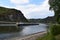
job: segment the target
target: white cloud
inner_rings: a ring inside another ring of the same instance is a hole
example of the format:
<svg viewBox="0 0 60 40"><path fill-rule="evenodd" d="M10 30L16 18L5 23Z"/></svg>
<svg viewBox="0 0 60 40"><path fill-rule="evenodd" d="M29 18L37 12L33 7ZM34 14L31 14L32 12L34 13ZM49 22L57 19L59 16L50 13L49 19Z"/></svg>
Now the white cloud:
<svg viewBox="0 0 60 40"><path fill-rule="evenodd" d="M9 1L15 4L22 4L29 3L29 0L11 0Z"/></svg>
<svg viewBox="0 0 60 40"><path fill-rule="evenodd" d="M55 14L53 12L49 11L49 9L48 0L43 0L45 1L41 3L43 4L38 5L36 4L32 4L31 5L30 0L10 0L10 2L15 4L15 8L14 6L8 6L0 4L0 6L4 6L5 7L18 9L22 11L25 16L25 17L30 18L36 18L34 17L39 18L44 18L49 16L53 16ZM23 5L22 6L22 4L23 4Z"/></svg>
<svg viewBox="0 0 60 40"><path fill-rule="evenodd" d="M27 18L33 18L31 17L35 18L33 17L44 18L49 16L53 16L54 15L52 11L51 13L49 10L48 0L46 0L40 5L31 4L25 5L16 5L16 8L22 11Z"/></svg>
<svg viewBox="0 0 60 40"><path fill-rule="evenodd" d="M28 3L31 1L29 0L11 0L12 3L15 3L16 7L14 8L21 10L27 19L28 18L36 18L34 17L39 18L44 18L49 16L53 16L54 15L52 11L51 13L49 10L48 0L46 0L43 2L41 2L43 3L39 5L33 4ZM24 4L27 3L27 5L21 5L19 4Z"/></svg>

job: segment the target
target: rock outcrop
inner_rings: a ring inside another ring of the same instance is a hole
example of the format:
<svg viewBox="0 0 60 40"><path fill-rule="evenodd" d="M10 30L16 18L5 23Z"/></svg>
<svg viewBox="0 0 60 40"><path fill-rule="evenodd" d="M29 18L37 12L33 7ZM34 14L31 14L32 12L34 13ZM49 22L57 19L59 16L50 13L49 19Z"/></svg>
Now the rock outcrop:
<svg viewBox="0 0 60 40"><path fill-rule="evenodd" d="M14 22L27 22L27 20L24 16L22 12L20 10L7 8L4 7L0 7L0 21L7 21L11 22L9 21Z"/></svg>

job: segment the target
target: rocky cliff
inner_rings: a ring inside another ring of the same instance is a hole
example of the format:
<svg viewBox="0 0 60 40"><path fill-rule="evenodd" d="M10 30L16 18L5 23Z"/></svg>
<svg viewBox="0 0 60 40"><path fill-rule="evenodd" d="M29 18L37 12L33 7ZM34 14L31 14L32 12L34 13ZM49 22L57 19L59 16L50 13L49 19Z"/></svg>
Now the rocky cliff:
<svg viewBox="0 0 60 40"><path fill-rule="evenodd" d="M7 21L11 22L9 21L14 22L27 22L27 20L24 16L22 12L20 10L8 8L2 7L0 7L0 21Z"/></svg>

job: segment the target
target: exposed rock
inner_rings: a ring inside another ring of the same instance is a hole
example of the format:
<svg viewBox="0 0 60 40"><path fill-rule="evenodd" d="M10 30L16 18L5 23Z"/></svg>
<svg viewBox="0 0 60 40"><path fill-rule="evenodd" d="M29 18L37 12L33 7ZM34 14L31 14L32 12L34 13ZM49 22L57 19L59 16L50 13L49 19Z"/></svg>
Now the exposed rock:
<svg viewBox="0 0 60 40"><path fill-rule="evenodd" d="M19 22L27 22L27 20L24 16L20 10L7 8L3 7L0 7L0 21L6 21Z"/></svg>

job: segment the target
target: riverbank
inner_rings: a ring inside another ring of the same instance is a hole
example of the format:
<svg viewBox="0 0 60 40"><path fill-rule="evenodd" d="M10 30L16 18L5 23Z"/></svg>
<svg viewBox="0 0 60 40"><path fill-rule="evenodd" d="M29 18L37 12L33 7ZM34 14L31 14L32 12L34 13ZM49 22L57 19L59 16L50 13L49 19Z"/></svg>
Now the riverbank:
<svg viewBox="0 0 60 40"><path fill-rule="evenodd" d="M21 29L15 26L0 26L0 34L7 33L17 32Z"/></svg>
<svg viewBox="0 0 60 40"><path fill-rule="evenodd" d="M22 37L19 38L19 37L7 39L4 40L35 40L39 37L43 37L47 32L45 31L41 31L43 32L40 32L29 35Z"/></svg>
<svg viewBox="0 0 60 40"><path fill-rule="evenodd" d="M46 36L42 37L43 38L38 38L38 40L60 40L60 24L54 23L56 24L50 24L49 26L49 30Z"/></svg>

